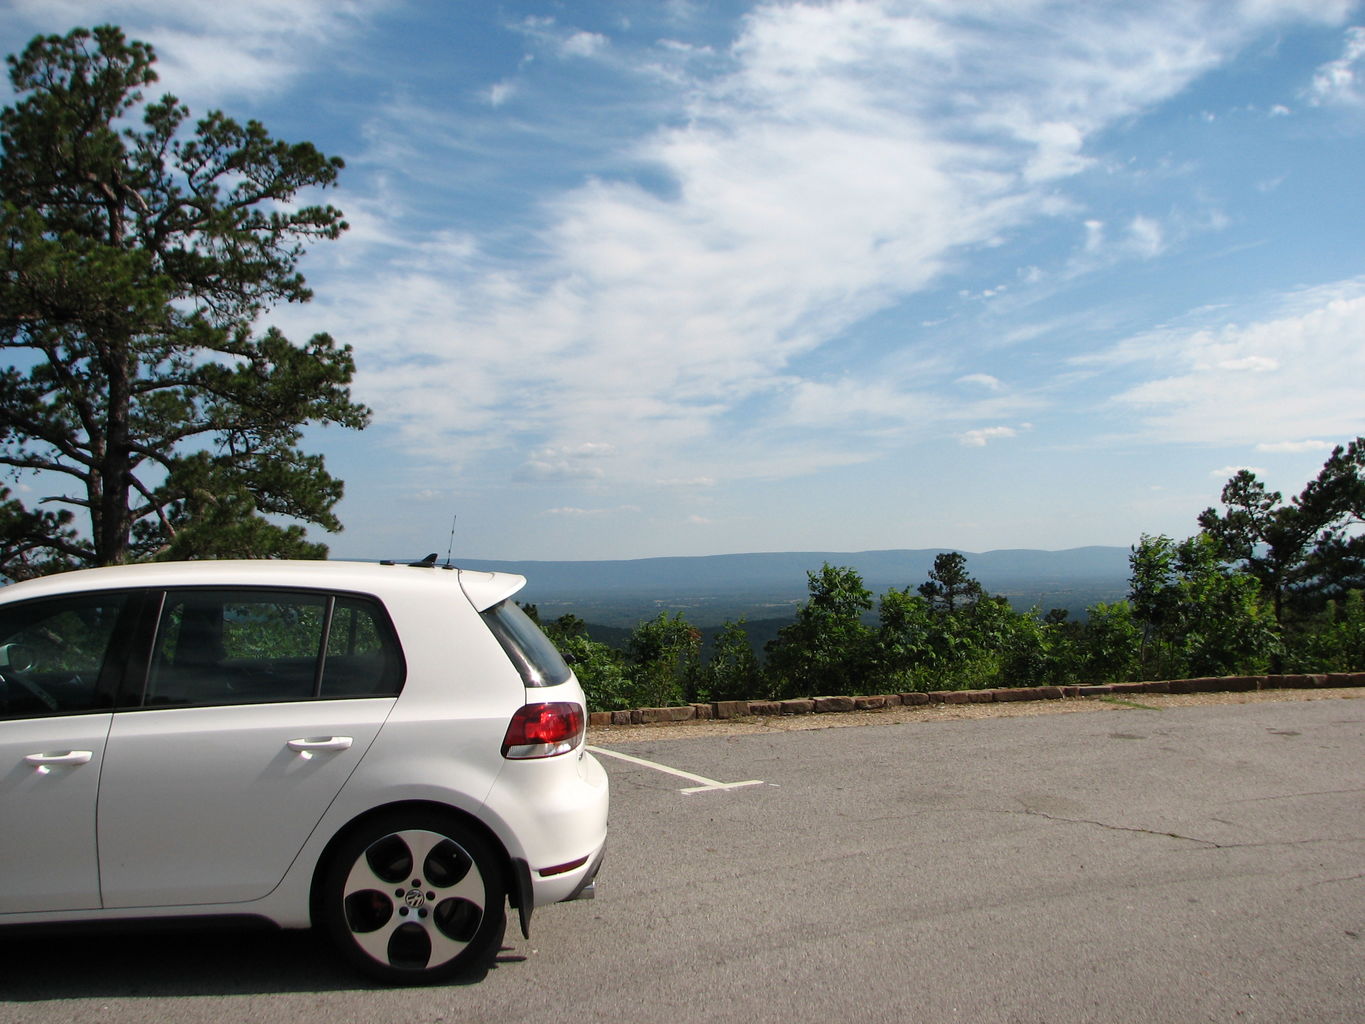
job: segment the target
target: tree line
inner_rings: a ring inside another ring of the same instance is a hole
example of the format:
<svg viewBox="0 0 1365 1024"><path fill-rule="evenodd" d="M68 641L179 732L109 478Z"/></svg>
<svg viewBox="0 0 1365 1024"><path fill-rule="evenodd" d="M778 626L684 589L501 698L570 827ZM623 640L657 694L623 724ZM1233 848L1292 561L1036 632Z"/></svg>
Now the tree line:
<svg viewBox="0 0 1365 1024"><path fill-rule="evenodd" d="M583 620L569 614L541 624L571 660L595 711L690 702L1108 682L1281 672L1354 671L1365 663L1365 437L1335 448L1319 475L1289 501L1243 469L1222 490L1221 506L1198 515L1199 532L1183 540L1144 534L1131 551L1128 599L1091 606L1081 621L1060 610L1015 611L1005 598L985 592L960 552L939 554L924 583L874 596L854 569L827 564L808 574L808 598L758 657L741 619L724 624L710 657L703 660L701 634L680 612L665 612L636 626L621 650L592 639Z"/></svg>

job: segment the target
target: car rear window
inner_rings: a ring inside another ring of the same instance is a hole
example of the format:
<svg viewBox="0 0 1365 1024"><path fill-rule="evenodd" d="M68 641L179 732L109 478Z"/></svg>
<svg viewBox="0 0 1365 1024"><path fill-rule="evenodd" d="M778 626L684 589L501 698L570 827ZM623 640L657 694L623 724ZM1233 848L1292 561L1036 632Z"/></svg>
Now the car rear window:
<svg viewBox="0 0 1365 1024"><path fill-rule="evenodd" d="M526 686L531 687L555 686L568 681L572 676L571 670L559 652L531 618L514 601L507 599L480 613L521 675Z"/></svg>

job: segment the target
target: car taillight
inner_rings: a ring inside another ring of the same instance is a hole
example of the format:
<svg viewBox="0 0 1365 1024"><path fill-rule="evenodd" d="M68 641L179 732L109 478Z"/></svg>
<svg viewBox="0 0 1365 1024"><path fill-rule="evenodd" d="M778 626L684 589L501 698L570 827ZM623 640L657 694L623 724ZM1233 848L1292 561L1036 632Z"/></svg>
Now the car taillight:
<svg viewBox="0 0 1365 1024"><path fill-rule="evenodd" d="M502 756L511 759L531 759L548 757L569 752L578 747L584 738L586 721L583 706L570 702L543 702L523 706L514 715L508 727L502 746Z"/></svg>

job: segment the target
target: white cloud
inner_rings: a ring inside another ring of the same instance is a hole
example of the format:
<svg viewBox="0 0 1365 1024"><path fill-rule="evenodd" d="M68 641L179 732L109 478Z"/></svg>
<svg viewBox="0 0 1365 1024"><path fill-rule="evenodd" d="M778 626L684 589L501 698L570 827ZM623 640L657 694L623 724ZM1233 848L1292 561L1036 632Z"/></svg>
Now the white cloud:
<svg viewBox="0 0 1365 1024"><path fill-rule="evenodd" d="M688 489L699 488L708 489L717 486L716 478L708 476L702 476L684 479L660 479L655 481L656 486L667 488L681 488Z"/></svg>
<svg viewBox="0 0 1365 1024"><path fill-rule="evenodd" d="M995 392L1003 390L1003 385L999 379L991 375L983 373L974 373L958 378L957 382L961 384L974 385Z"/></svg>
<svg viewBox="0 0 1365 1024"><path fill-rule="evenodd" d="M601 34L584 31L576 31L561 42L561 52L568 56L585 57L591 57L605 50L609 44L607 38Z"/></svg>
<svg viewBox="0 0 1365 1024"><path fill-rule="evenodd" d="M1283 439L1308 432L1333 437L1353 436L1361 431L1365 396L1365 349L1359 342L1365 331L1365 280L1353 280L1284 296L1277 311L1256 322L1174 328L1128 340L1105 356L1111 363L1158 369L1158 376L1126 389L1117 400L1140 414L1150 437L1174 442L1258 444L1265 451L1286 451Z"/></svg>
<svg viewBox="0 0 1365 1024"><path fill-rule="evenodd" d="M1138 216L1131 221L1128 227L1127 247L1143 259L1152 259L1165 249L1162 226L1150 218Z"/></svg>
<svg viewBox="0 0 1365 1024"><path fill-rule="evenodd" d="M1365 79L1361 79L1365 60L1365 28L1354 27L1347 30L1342 56L1320 67L1309 86L1309 100L1317 104L1339 102L1357 104L1365 100Z"/></svg>
<svg viewBox="0 0 1365 1024"><path fill-rule="evenodd" d="M968 431L959 436L959 441L963 446L974 447L983 447L992 441L1012 438L1018 435L1016 430L1006 426L996 426Z"/></svg>
<svg viewBox="0 0 1365 1024"><path fill-rule="evenodd" d="M1099 251L1104 243L1104 232L1105 226L1102 221L1092 219L1084 222L1085 233L1086 231L1084 246L1086 252L1091 253Z"/></svg>
<svg viewBox="0 0 1365 1024"><path fill-rule="evenodd" d="M607 474L600 462L609 458L616 452L613 445L602 443L587 442L569 447L549 447L533 452L520 469L520 475L523 479L544 482L578 481L583 482L600 480Z"/></svg>
<svg viewBox="0 0 1365 1024"><path fill-rule="evenodd" d="M387 6L390 0L294 0L283 4L275 0L178 0L173 5L160 0L10 0L11 13L34 25L34 31L63 33L74 27L112 23L121 26L127 37L151 43L156 51L159 81L146 91L154 96L171 91L198 113L236 96L258 96L281 90L293 77L325 60L336 61L338 45L358 37L372 13Z"/></svg>
<svg viewBox="0 0 1365 1024"><path fill-rule="evenodd" d="M577 58L592 58L604 53L610 47L610 40L602 34L561 25L554 17L533 15L524 17L512 27L547 50L562 57Z"/></svg>
<svg viewBox="0 0 1365 1024"><path fill-rule="evenodd" d="M500 107L517 92L517 84L510 80L504 80L493 84L485 90L484 95L487 103L493 107Z"/></svg>
<svg viewBox="0 0 1365 1024"><path fill-rule="evenodd" d="M1236 8L1181 0L1121 8L1080 5L1066 12L1038 3L1001 3L965 13L958 5L847 0L835 4L763 3L751 8L730 51L703 65L673 63L656 124L617 157L668 185L646 189L632 175L589 179L539 204L540 226L521 246L536 257L512 262L489 254L506 236L365 279L337 310L365 342L358 395L427 450L485 451L502 423L507 445L557 449L610 426L619 449L610 460L531 456L522 472L538 479L639 482L665 459L675 476L797 473L873 457L884 439L941 436L944 422L1004 413L946 407L936 385L961 378L962 369L944 356L943 377L870 367L862 380L833 381L801 370L802 362L874 312L936 283L963 253L995 244L1041 219L1076 214L1057 194L1059 183L1091 166L1087 145L1099 131L1172 96L1252 36L1300 9L1266 2ZM1170 247L1172 229L1151 217L1114 215L1112 228L1095 216L1086 221L1087 247L1104 259L1152 259ZM607 42L541 17L515 26L550 49L600 53ZM652 86L666 47L635 55L613 42L612 68L639 67L639 87ZM831 432L825 443L811 443L810 430Z"/></svg>
<svg viewBox="0 0 1365 1024"><path fill-rule="evenodd" d="M1212 470L1208 473L1213 478L1225 481L1230 479L1243 471L1247 471L1264 478L1266 471L1261 468L1243 465L1229 465L1224 467Z"/></svg>

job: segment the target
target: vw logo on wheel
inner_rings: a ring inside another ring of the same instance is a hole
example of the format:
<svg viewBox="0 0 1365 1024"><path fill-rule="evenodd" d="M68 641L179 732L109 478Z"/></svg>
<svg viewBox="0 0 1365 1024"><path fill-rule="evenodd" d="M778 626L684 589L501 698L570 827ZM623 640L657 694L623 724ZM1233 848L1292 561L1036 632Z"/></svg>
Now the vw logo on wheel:
<svg viewBox="0 0 1365 1024"><path fill-rule="evenodd" d="M408 890L404 897L404 901L408 907L415 909L421 908L425 903L425 898L421 890L415 888Z"/></svg>

